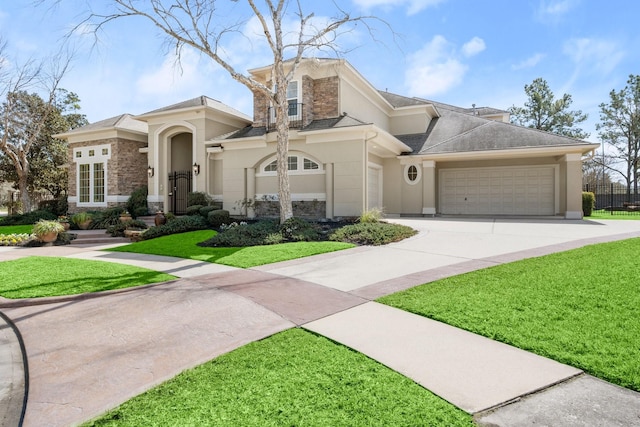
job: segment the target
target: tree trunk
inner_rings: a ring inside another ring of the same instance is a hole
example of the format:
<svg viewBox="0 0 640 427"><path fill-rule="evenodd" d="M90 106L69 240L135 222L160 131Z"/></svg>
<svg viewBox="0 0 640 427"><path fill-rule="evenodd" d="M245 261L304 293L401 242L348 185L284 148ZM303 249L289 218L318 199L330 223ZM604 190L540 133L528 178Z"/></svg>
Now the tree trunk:
<svg viewBox="0 0 640 427"><path fill-rule="evenodd" d="M280 223L284 223L285 221L293 216L288 169L288 150L289 146L288 117L288 105L286 99L284 101L275 106L276 112L277 151L277 164L278 190L280 213Z"/></svg>
<svg viewBox="0 0 640 427"><path fill-rule="evenodd" d="M18 188L20 192L20 199L22 206L23 213L31 212L31 201L30 196L28 190L28 185L27 181L28 175L28 171L22 170L18 176Z"/></svg>

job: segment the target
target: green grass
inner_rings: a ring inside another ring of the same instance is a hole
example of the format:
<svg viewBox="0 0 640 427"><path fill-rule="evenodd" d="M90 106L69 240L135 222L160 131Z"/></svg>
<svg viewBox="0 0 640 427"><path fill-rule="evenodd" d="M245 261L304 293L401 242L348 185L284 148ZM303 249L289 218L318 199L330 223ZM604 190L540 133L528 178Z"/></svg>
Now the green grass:
<svg viewBox="0 0 640 427"><path fill-rule="evenodd" d="M109 249L110 251L129 252L177 257L209 262L242 268L246 268L304 257L329 252L350 248L355 245L338 242L300 242L238 248L199 247L197 243L207 240L216 233L212 230L201 230L186 233L176 234L138 242L127 245Z"/></svg>
<svg viewBox="0 0 640 427"><path fill-rule="evenodd" d="M640 220L640 212L631 213L627 212L616 212L612 215L610 211L600 210L594 210L590 216L585 216L584 219L587 220Z"/></svg>
<svg viewBox="0 0 640 427"><path fill-rule="evenodd" d="M640 238L590 246L566 252L520 261L441 280L379 299L383 303L444 322L579 368L595 376L640 392L640 281L638 275L638 255L640 251Z"/></svg>
<svg viewBox="0 0 640 427"><path fill-rule="evenodd" d="M6 234L4 235L15 234L24 234L22 233L30 234L32 231L33 225L16 225L14 226L0 226L0 234Z"/></svg>
<svg viewBox="0 0 640 427"><path fill-rule="evenodd" d="M410 380L357 352L300 329L291 329L261 341L249 344L192 370L186 371L169 381L127 402L87 425L92 426L340 426L473 426L471 416L456 408Z"/></svg>
<svg viewBox="0 0 640 427"><path fill-rule="evenodd" d="M81 260L69 258L32 256L10 261L0 262L0 296L13 299L68 295L119 289L172 280L174 276L137 267L101 261Z"/></svg>

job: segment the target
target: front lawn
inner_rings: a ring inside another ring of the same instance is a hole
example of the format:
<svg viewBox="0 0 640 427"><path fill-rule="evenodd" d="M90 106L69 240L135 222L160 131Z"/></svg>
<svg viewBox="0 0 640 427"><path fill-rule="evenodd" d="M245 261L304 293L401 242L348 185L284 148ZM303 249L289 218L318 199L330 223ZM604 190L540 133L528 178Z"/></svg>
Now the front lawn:
<svg viewBox="0 0 640 427"><path fill-rule="evenodd" d="M31 234L33 226L34 225L15 225L11 226L0 226L0 234L8 235L13 234Z"/></svg>
<svg viewBox="0 0 640 427"><path fill-rule="evenodd" d="M127 402L86 426L327 426L473 426L472 417L434 395L414 382L357 352L301 329L291 329L258 342L251 343L200 366L184 372L173 379Z"/></svg>
<svg viewBox="0 0 640 427"><path fill-rule="evenodd" d="M184 233L170 235L134 243L109 249L109 251L128 252L178 257L220 264L242 268L246 268L283 261L345 249L353 247L353 244L338 242L299 242L260 246L242 247L201 247L196 244L211 238L216 232L212 230L201 230Z"/></svg>
<svg viewBox="0 0 640 427"><path fill-rule="evenodd" d="M31 256L14 260L0 262L0 296L11 299L71 295L133 287L148 284L174 280L174 276L137 267L101 261L81 260L72 258Z"/></svg>
<svg viewBox="0 0 640 427"><path fill-rule="evenodd" d="M640 251L640 238L589 246L574 250L502 265L434 282L379 299L383 303L447 323L582 369L590 374L625 387L640 391L640 280L638 276L638 255Z"/></svg>

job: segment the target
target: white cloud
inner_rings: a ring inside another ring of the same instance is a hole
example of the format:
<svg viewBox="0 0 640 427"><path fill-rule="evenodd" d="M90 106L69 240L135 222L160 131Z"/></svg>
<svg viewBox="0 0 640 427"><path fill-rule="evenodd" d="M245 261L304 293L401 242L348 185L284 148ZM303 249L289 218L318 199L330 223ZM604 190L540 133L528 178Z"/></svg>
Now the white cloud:
<svg viewBox="0 0 640 427"><path fill-rule="evenodd" d="M447 0L353 0L354 3L365 10L370 10L377 7L388 10L397 7L407 7L407 15L414 15L427 8L438 4Z"/></svg>
<svg viewBox="0 0 640 427"><path fill-rule="evenodd" d="M612 41L586 38L569 39L563 46L564 53L580 68L586 68L595 70L601 73L607 74L614 70L618 64L624 57L624 51L618 44Z"/></svg>
<svg viewBox="0 0 640 427"><path fill-rule="evenodd" d="M511 67L512 70L519 70L523 69L532 68L536 66L546 55L541 53L537 53L516 64L513 64Z"/></svg>
<svg viewBox="0 0 640 427"><path fill-rule="evenodd" d="M536 15L539 20L545 23L557 23L560 19L577 6L580 0L541 0L538 8L536 12Z"/></svg>
<svg viewBox="0 0 640 427"><path fill-rule="evenodd" d="M464 44L462 48L462 52L465 57L469 57L474 56L479 53L485 50L486 46L484 40L478 37L473 37L471 40Z"/></svg>
<svg viewBox="0 0 640 427"><path fill-rule="evenodd" d="M427 97L444 93L461 83L469 67L460 61L455 46L440 35L436 35L431 41L418 51L408 57L409 66L405 74L405 81L411 95Z"/></svg>

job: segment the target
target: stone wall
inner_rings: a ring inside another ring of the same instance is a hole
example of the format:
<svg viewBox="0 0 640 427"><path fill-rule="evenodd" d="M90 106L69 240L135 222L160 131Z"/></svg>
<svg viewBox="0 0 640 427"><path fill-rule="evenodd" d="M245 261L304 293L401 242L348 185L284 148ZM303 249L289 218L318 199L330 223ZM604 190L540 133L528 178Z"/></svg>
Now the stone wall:
<svg viewBox="0 0 640 427"><path fill-rule="evenodd" d="M140 153L139 149L146 146L147 142L136 141L119 138L109 138L69 144L68 155L69 167L68 172L69 186L68 195L78 197L77 180L77 164L73 155L74 148L87 147L102 145L109 145L111 154L106 166L106 189L107 207L112 207L120 205L124 205L125 201L117 202L108 201L109 197L118 196L122 198L128 198L132 191L147 184L147 155ZM80 210L100 210L100 207L78 207L76 203L69 203L69 212L76 212Z"/></svg>
<svg viewBox="0 0 640 427"><path fill-rule="evenodd" d="M294 217L298 217L310 219L322 219L326 217L326 202L314 200L315 201L293 201L292 204ZM279 217L279 201L255 201L255 213L258 218L264 218Z"/></svg>
<svg viewBox="0 0 640 427"><path fill-rule="evenodd" d="M267 125L267 118L269 103L267 97L263 94L254 90L253 95L253 110L254 120L253 127L263 127Z"/></svg>
<svg viewBox="0 0 640 427"><path fill-rule="evenodd" d="M339 78L336 76L313 80L313 108L314 120L338 117L340 115L339 108Z"/></svg>

